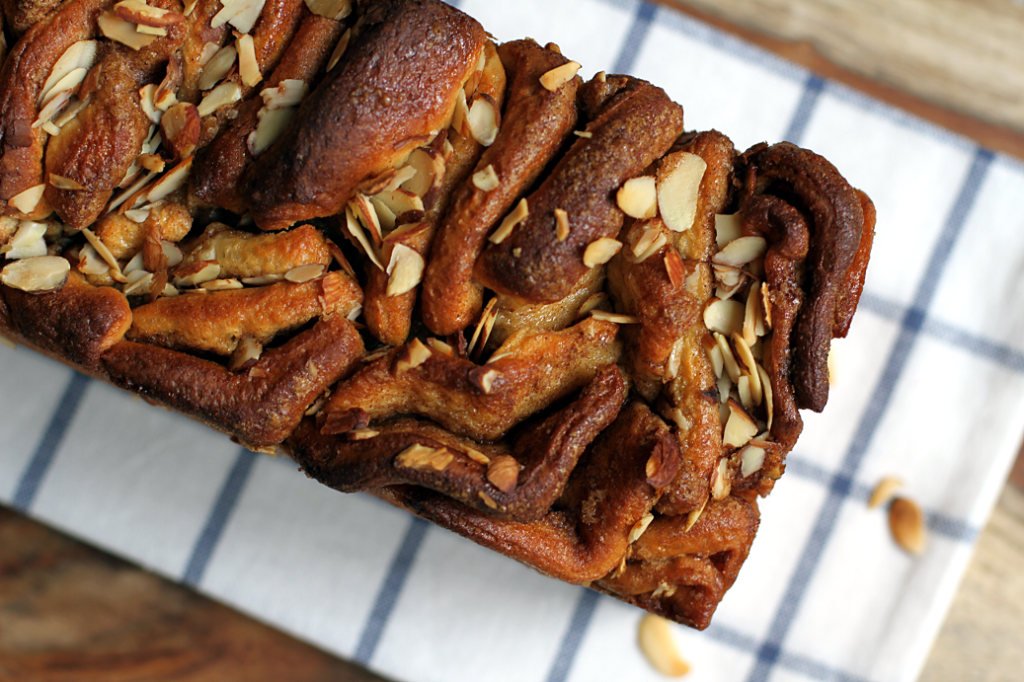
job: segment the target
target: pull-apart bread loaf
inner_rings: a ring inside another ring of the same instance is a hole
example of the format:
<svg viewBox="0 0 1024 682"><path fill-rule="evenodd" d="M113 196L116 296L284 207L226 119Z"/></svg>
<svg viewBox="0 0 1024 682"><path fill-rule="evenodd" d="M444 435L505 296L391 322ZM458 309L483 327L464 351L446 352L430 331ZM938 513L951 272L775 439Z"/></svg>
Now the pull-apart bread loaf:
<svg viewBox="0 0 1024 682"><path fill-rule="evenodd" d="M801 430L800 407L820 411L827 401L829 341L846 334L862 288L875 223L872 204L823 158L790 144L758 145L740 154L719 131L686 132L681 108L656 86L630 76L598 74L585 82L556 46L522 40L496 45L476 21L437 0L189 0L4 1L10 45L0 76L0 332L88 373L203 421L258 451L287 451L308 475L342 492L367 491L556 578L596 589L694 627L704 628L746 557L758 525L757 497L769 492Z"/></svg>

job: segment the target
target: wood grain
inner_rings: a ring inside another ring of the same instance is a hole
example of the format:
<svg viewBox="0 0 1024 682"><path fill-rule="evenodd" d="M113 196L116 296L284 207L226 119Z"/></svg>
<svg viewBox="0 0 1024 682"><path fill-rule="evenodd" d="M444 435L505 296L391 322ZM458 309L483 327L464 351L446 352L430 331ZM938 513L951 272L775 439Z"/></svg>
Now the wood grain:
<svg viewBox="0 0 1024 682"><path fill-rule="evenodd" d="M818 74L867 93L873 97L970 138L991 149L1024 158L1024 37L1024 3L1007 0L868 0L864 2L836 0L654 0L677 9L801 65Z"/></svg>
<svg viewBox="0 0 1024 682"><path fill-rule="evenodd" d="M985 530L979 540L974 558L918 682L1002 682L1021 679L1024 668L1024 546L1024 491L1007 485Z"/></svg>
<svg viewBox="0 0 1024 682"><path fill-rule="evenodd" d="M144 680L148 682L280 682L382 682L380 678L356 666L340 660L159 577L68 538L0 506L0 680L14 682L123 682Z"/></svg>

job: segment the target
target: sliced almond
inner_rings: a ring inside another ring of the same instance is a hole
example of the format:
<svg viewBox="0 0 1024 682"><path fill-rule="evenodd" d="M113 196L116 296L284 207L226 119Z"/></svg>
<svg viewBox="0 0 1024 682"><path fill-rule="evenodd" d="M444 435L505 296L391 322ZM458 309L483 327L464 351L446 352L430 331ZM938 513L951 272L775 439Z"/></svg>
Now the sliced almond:
<svg viewBox="0 0 1024 682"><path fill-rule="evenodd" d="M492 164L488 164L485 168L473 174L472 179L473 185L478 189L485 192L490 192L500 186L500 181Z"/></svg>
<svg viewBox="0 0 1024 682"><path fill-rule="evenodd" d="M678 677L685 675L691 670L690 666L680 655L672 635L670 622L663 617L652 614L648 614L641 620L638 633L640 649L650 664L659 672L667 676Z"/></svg>
<svg viewBox="0 0 1024 682"><path fill-rule="evenodd" d="M219 278L221 267L216 261L199 261L179 270L175 274L174 283L176 287L183 288L196 286Z"/></svg>
<svg viewBox="0 0 1024 682"><path fill-rule="evenodd" d="M765 449L754 445L748 445L740 452L741 467L740 474L745 478L757 472L762 468L766 453Z"/></svg>
<svg viewBox="0 0 1024 682"><path fill-rule="evenodd" d="M926 546L927 536L924 514L918 505L908 498L898 497L892 501L889 511L889 523L892 536L901 547L908 552L915 555L921 554Z"/></svg>
<svg viewBox="0 0 1024 682"><path fill-rule="evenodd" d="M654 517L652 513L648 512L633 525L628 536L628 544L632 544L640 538L654 520Z"/></svg>
<svg viewBox="0 0 1024 682"><path fill-rule="evenodd" d="M755 281L752 285L746 300L742 333L742 337L748 346L753 346L757 341L758 337L763 336L766 332L763 315L760 309L761 299L761 281Z"/></svg>
<svg viewBox="0 0 1024 682"><path fill-rule="evenodd" d="M712 472L711 483L711 496L715 501L727 498L731 491L731 482L728 466L729 462L727 458L721 458L716 467Z"/></svg>
<svg viewBox="0 0 1024 682"><path fill-rule="evenodd" d="M155 202L165 198L172 193L176 191L184 185L187 179L191 169L193 157L189 156L155 182L146 195L147 202Z"/></svg>
<svg viewBox="0 0 1024 682"><path fill-rule="evenodd" d="M453 347L440 339L433 337L426 339L426 344L434 351L453 358L455 354Z"/></svg>
<svg viewBox="0 0 1024 682"><path fill-rule="evenodd" d="M454 458L453 454L444 447L435 449L424 445L416 444L403 451L396 457L395 462L398 466L421 470L432 469L436 471L444 471Z"/></svg>
<svg viewBox="0 0 1024 682"><path fill-rule="evenodd" d="M338 21L348 16L352 10L352 4L351 0L306 0L306 4L310 11L314 14Z"/></svg>
<svg viewBox="0 0 1024 682"><path fill-rule="evenodd" d="M439 187L444 175L444 160L441 154L425 148L417 148L410 154L407 166L416 170L415 174L403 184L402 188L414 194L422 199L435 186Z"/></svg>
<svg viewBox="0 0 1024 682"><path fill-rule="evenodd" d="M62 111L53 119L53 123L58 127L62 127L75 117L89 103L91 95L82 101L73 96L67 107Z"/></svg>
<svg viewBox="0 0 1024 682"><path fill-rule="evenodd" d="M467 448L465 453L467 457L473 461L487 466L491 461L489 457L483 453L471 448Z"/></svg>
<svg viewBox="0 0 1024 682"><path fill-rule="evenodd" d="M38 128L46 124L70 101L73 96L72 91L63 91L58 93L48 101L46 105L41 109L37 118L32 124L32 128Z"/></svg>
<svg viewBox="0 0 1024 682"><path fill-rule="evenodd" d="M589 268L595 268L608 262L622 247L622 243L614 239L608 238L599 238L586 247L583 257L584 264Z"/></svg>
<svg viewBox="0 0 1024 682"><path fill-rule="evenodd" d="M771 383L766 371L759 365L757 369L761 382L764 400L766 406L767 416L767 428L770 432L773 422L773 396Z"/></svg>
<svg viewBox="0 0 1024 682"><path fill-rule="evenodd" d="M742 407L740 403L730 397L728 404L730 414L726 424L723 439L723 444L731 448L740 448L747 444L758 432L757 424Z"/></svg>
<svg viewBox="0 0 1024 682"><path fill-rule="evenodd" d="M141 27L164 27L173 25L184 21L184 15L156 7L150 6L142 0L123 0L114 5L114 11L117 16L126 21L137 24Z"/></svg>
<svg viewBox="0 0 1024 682"><path fill-rule="evenodd" d="M339 40L330 58L326 69L328 72L332 70L346 51L351 39L352 33L352 29L347 29Z"/></svg>
<svg viewBox="0 0 1024 682"><path fill-rule="evenodd" d="M417 368L425 362L431 357L432 351L417 338L414 338L406 347L396 362L395 369L397 375L403 374L407 371Z"/></svg>
<svg viewBox="0 0 1024 682"><path fill-rule="evenodd" d="M97 235L87 228L84 228L79 231L93 247L100 256L110 267L112 271L112 277L115 273L118 275L122 275L119 263L107 246Z"/></svg>
<svg viewBox="0 0 1024 682"><path fill-rule="evenodd" d="M687 278L686 269L678 250L674 247L670 247L666 252L663 261L668 277L674 288L679 289L683 286Z"/></svg>
<svg viewBox="0 0 1024 682"><path fill-rule="evenodd" d="M715 217L716 238L717 248L722 249L730 242L742 236L742 230L739 215L735 214L728 215L718 214Z"/></svg>
<svg viewBox="0 0 1024 682"><path fill-rule="evenodd" d="M167 148L175 159L182 159L191 155L195 150L201 134L201 117L197 108L190 103L182 102L174 105L167 110L160 119L161 134Z"/></svg>
<svg viewBox="0 0 1024 682"><path fill-rule="evenodd" d="M357 192L353 198L349 201L349 206L362 225L368 232L376 247L380 247L383 239L381 225L374 208L368 197L362 194Z"/></svg>
<svg viewBox="0 0 1024 682"><path fill-rule="evenodd" d="M885 476L876 485L871 494L868 504L868 509L873 509L886 504L890 502L898 490L903 487L904 483L901 478L894 476Z"/></svg>
<svg viewBox="0 0 1024 682"><path fill-rule="evenodd" d="M728 336L735 332L742 332L745 309L744 305L732 300L721 300L713 297L704 310L703 318L705 324L708 329Z"/></svg>
<svg viewBox="0 0 1024 682"><path fill-rule="evenodd" d="M217 28L226 23L230 24L241 33L249 33L263 9L266 0L224 0L222 9L214 16L210 24L211 28Z"/></svg>
<svg viewBox="0 0 1024 682"><path fill-rule="evenodd" d="M617 205L627 215L636 219L649 219L655 217L658 212L658 198L656 178L652 176L643 176L627 180L616 194Z"/></svg>
<svg viewBox="0 0 1024 682"><path fill-rule="evenodd" d="M657 178L658 205L662 219L670 230L681 233L691 228L695 219L701 181L707 166L706 162L699 156L686 152L676 152L665 158L658 171Z"/></svg>
<svg viewBox="0 0 1024 682"><path fill-rule="evenodd" d="M555 208L554 212L556 223L556 236L559 242L563 242L567 239L570 233L570 228L567 211L560 208Z"/></svg>
<svg viewBox="0 0 1024 682"><path fill-rule="evenodd" d="M264 108L259 111L257 128L247 137L247 144L250 152L255 156L259 156L282 135L291 121L297 109L290 107L286 108L270 109Z"/></svg>
<svg viewBox="0 0 1024 682"><path fill-rule="evenodd" d="M377 251L370 240L367 236L350 208L346 206L346 226L348 232L356 242L360 245L367 256L376 267L381 270L385 269L378 256Z"/></svg>
<svg viewBox="0 0 1024 682"><path fill-rule="evenodd" d="M423 258L417 251L402 244L395 244L392 253L387 270L389 278L386 292L387 296L397 296L412 290L422 281L422 277L425 266L425 262Z"/></svg>
<svg viewBox="0 0 1024 682"><path fill-rule="evenodd" d="M228 278L222 279L218 278L200 284L199 286L207 291L213 292L239 289L243 288L243 284L237 278Z"/></svg>
<svg viewBox="0 0 1024 682"><path fill-rule="evenodd" d="M689 512L688 514L687 521L684 532L687 532L695 525L702 515L707 505L708 500L711 497L705 497L700 507Z"/></svg>
<svg viewBox="0 0 1024 682"><path fill-rule="evenodd" d="M493 144L499 131L500 122L498 109L493 100L487 96L477 96L469 108L466 118L466 122L474 139L484 147L488 147Z"/></svg>
<svg viewBox="0 0 1024 682"><path fill-rule="evenodd" d="M201 117L205 117L214 113L223 106L229 105L240 100L242 92L240 86L236 83L228 81L219 85L205 95L196 109Z"/></svg>
<svg viewBox="0 0 1024 682"><path fill-rule="evenodd" d="M634 262L639 263L644 261L663 247L667 242L667 238L657 223L651 223L641 232L640 236L633 244L630 250L633 256Z"/></svg>
<svg viewBox="0 0 1024 682"><path fill-rule="evenodd" d="M38 104L43 105L52 98L51 91L71 73L81 69L89 70L94 63L97 51L98 41L94 40L84 40L74 43L68 47L54 65L40 92ZM65 90L72 89L66 86Z"/></svg>
<svg viewBox="0 0 1024 682"><path fill-rule="evenodd" d="M78 261L78 270L84 274L94 276L107 274L109 267L90 244L85 244L79 252Z"/></svg>
<svg viewBox="0 0 1024 682"><path fill-rule="evenodd" d="M485 395L489 395L493 393L494 389L494 382L502 376L500 371L490 368L483 372L476 374L471 374L471 379Z"/></svg>
<svg viewBox="0 0 1024 682"><path fill-rule="evenodd" d="M45 240L45 236L47 229L47 223L26 220L20 222L17 230L7 243L0 247L0 255L4 255L7 259L12 260L42 256L47 254L47 246Z"/></svg>
<svg viewBox="0 0 1024 682"><path fill-rule="evenodd" d="M54 187L61 190L78 191L86 190L86 188L78 182L72 179L50 173L49 176L49 184Z"/></svg>
<svg viewBox="0 0 1024 682"><path fill-rule="evenodd" d="M541 86L552 92L556 91L576 76L581 67L578 62L570 61L543 74L540 78Z"/></svg>
<svg viewBox="0 0 1024 682"><path fill-rule="evenodd" d="M294 79L284 79L275 87L261 90L260 95L264 102L264 107L268 109L276 109L298 106L308 92L308 84L302 80Z"/></svg>
<svg viewBox="0 0 1024 682"><path fill-rule="evenodd" d="M468 103L465 90L461 89L457 93L451 126L459 134L464 137L468 137L470 134L467 121L469 113Z"/></svg>
<svg viewBox="0 0 1024 682"><path fill-rule="evenodd" d="M197 84L198 90L205 91L213 89L232 69L238 54L236 46L230 44L219 48L205 65Z"/></svg>
<svg viewBox="0 0 1024 682"><path fill-rule="evenodd" d="M518 463L513 457L506 455L502 455L491 460L487 467L486 473L486 477L489 482L503 492L510 495L515 489L517 485L520 468Z"/></svg>
<svg viewBox="0 0 1024 682"><path fill-rule="evenodd" d="M228 365L228 369L232 371L236 371L250 367L260 358L264 347L257 341L251 337L244 337L236 348L229 361Z"/></svg>
<svg viewBox="0 0 1024 682"><path fill-rule="evenodd" d="M78 67L71 70L55 83L43 99L44 106L59 94L73 91L85 78L88 72L87 67Z"/></svg>
<svg viewBox="0 0 1024 682"><path fill-rule="evenodd" d="M404 244L413 248L411 244L415 241L425 232L431 228L431 223L427 222L420 222L418 223L408 223L401 226L394 230L385 237L383 241L387 244Z"/></svg>
<svg viewBox="0 0 1024 682"><path fill-rule="evenodd" d="M423 213L425 209L422 199L412 192L406 189L400 187L390 191L386 190L374 196L374 198L388 207L388 208L396 218L400 216Z"/></svg>
<svg viewBox="0 0 1024 682"><path fill-rule="evenodd" d="M294 283L304 283L318 278L322 276L326 270L326 266L322 264L310 264L292 268L285 274L284 279Z"/></svg>
<svg viewBox="0 0 1024 682"><path fill-rule="evenodd" d="M252 87L256 85L263 79L258 61L256 55L254 41L252 36L248 34L243 34L236 41L236 49L238 54L239 66L239 75L243 83L247 86Z"/></svg>
<svg viewBox="0 0 1024 682"><path fill-rule="evenodd" d="M522 198L519 202L514 210L506 216L499 227L488 237L489 241L495 244L500 244L510 235L517 225L525 220L529 214L528 204L526 198Z"/></svg>
<svg viewBox="0 0 1024 682"><path fill-rule="evenodd" d="M472 356L479 356L486 344L493 327L494 322L496 318L495 308L497 303L497 298L493 298L488 301L483 310L467 348L467 355Z"/></svg>
<svg viewBox="0 0 1024 682"><path fill-rule="evenodd" d="M640 324L640 319L634 316L609 312L599 309L591 310L591 318L598 320L612 322L618 324Z"/></svg>
<svg viewBox="0 0 1024 682"><path fill-rule="evenodd" d="M163 37L167 35L167 30L162 27L151 27L144 24L136 24L136 31L141 34L159 37Z"/></svg>
<svg viewBox="0 0 1024 682"><path fill-rule="evenodd" d="M62 257L45 255L17 260L6 265L0 273L0 280L6 286L28 292L40 293L58 289L66 282L70 269L70 263Z"/></svg>
<svg viewBox="0 0 1024 682"><path fill-rule="evenodd" d="M731 241L723 248L715 254L712 260L715 263L739 268L764 256L767 249L767 244L764 238L753 236L744 236Z"/></svg>
<svg viewBox="0 0 1024 682"><path fill-rule="evenodd" d="M140 33L136 30L136 24L126 21L111 12L103 12L97 18L97 23L103 35L110 39L125 45L136 51L148 46L157 40L157 36L148 35Z"/></svg>

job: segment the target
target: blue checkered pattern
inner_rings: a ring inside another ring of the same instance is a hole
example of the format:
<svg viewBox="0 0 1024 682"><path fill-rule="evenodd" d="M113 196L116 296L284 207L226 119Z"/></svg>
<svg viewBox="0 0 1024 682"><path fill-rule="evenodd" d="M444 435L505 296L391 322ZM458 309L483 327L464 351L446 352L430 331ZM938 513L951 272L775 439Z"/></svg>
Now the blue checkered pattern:
<svg viewBox="0 0 1024 682"><path fill-rule="evenodd" d="M609 65L659 84L684 105L689 129L719 128L742 149L760 141L785 139L820 152L877 202L878 236L861 309L848 339L836 344L833 392L825 415L808 415L805 433L773 495L763 502L761 534L739 579L707 632L677 631L694 680L908 682L915 679L1024 431L1024 281L1018 275L1024 255L1024 170L1019 164L773 57L666 8L630 0L463 0L459 4L503 40L524 36L556 42L590 74ZM297 475L292 464L241 451L220 435L22 350L0 350L0 500L396 679L419 680L547 680L660 679L643 661L634 644L639 611L591 591L557 583L365 496L341 496ZM909 558L890 543L882 513L865 509L873 484L885 474L899 474L926 511L931 543L922 558Z"/></svg>

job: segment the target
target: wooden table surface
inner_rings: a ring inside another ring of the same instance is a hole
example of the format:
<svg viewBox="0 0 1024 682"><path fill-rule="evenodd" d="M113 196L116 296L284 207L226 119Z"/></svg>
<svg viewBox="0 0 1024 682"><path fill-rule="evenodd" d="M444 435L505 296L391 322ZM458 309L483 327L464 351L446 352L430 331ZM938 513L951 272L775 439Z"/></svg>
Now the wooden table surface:
<svg viewBox="0 0 1024 682"><path fill-rule="evenodd" d="M265 680L371 682L380 678L253 621L229 609L43 527L8 510L0 509L0 680L97 681L261 681ZM819 72L984 143L987 147L1024 158L1024 4L1019 0L661 0ZM921 677L921 682L1001 681L1022 679L1024 668L1024 462L1021 458L978 545L976 554Z"/></svg>

